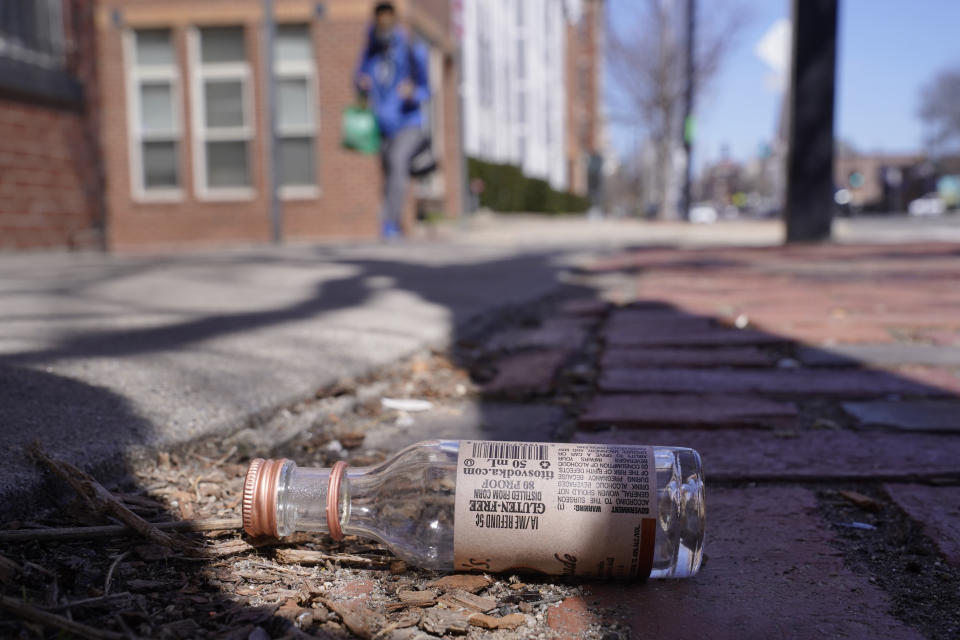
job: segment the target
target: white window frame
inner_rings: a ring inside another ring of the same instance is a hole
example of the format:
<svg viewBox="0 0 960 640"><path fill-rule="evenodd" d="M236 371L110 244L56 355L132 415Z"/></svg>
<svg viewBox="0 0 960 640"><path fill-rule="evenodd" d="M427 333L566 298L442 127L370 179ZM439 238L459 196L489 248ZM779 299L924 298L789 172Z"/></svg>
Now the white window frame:
<svg viewBox="0 0 960 640"><path fill-rule="evenodd" d="M196 198L206 201L220 201L253 200L256 194L255 188L256 166L253 146L255 134L255 122L256 114L254 107L251 66L247 58L242 62L218 63L203 63L201 57L201 27L191 27L188 33L188 50L191 90L191 109L192 113L194 186ZM206 160L206 143L219 141L232 142L242 141L247 143L247 163L250 186L234 187L211 187L208 183ZM244 121L244 126L208 128L205 123L206 115L204 86L206 80L240 80ZM244 51L246 51L246 27L242 25L229 25L240 28L244 39Z"/></svg>
<svg viewBox="0 0 960 640"><path fill-rule="evenodd" d="M274 51L274 81L278 86L280 81L285 79L306 80L307 104L307 122L299 126L284 126L279 122L279 117L275 117L277 142L285 138L311 138L314 164L314 185L280 185L278 191L280 198L285 200L314 199L321 195L321 189L317 181L319 116L316 74L314 46L311 25L307 23L289 23L298 26L305 26L311 55L308 60L296 61L281 61ZM275 109L279 110L279 105L275 104ZM275 170L280 171L279 163Z"/></svg>
<svg viewBox="0 0 960 640"><path fill-rule="evenodd" d="M170 28L173 62L169 65L138 65L136 58L136 29L126 29L123 35L123 51L126 80L130 179L134 200L140 202L164 202L179 201L183 199L184 166L182 162L183 128L181 81L174 30ZM144 182L143 143L152 141L176 142L178 187L147 187ZM171 88L172 112L172 130L165 132L146 132L143 128L141 102L141 84L168 82Z"/></svg>

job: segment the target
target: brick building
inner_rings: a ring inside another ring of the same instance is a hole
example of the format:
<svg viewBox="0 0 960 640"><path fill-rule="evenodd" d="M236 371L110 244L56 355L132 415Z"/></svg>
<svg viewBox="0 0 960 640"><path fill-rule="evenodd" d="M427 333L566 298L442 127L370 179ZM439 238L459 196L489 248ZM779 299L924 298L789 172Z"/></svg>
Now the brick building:
<svg viewBox="0 0 960 640"><path fill-rule="evenodd" d="M262 1L253 0L5 0L0 15L0 42L36 43L33 48L0 46L0 191L0 247L22 248L75 246L99 239L112 250L269 241L271 237L269 174L269 128L265 109ZM275 0L276 33L273 72L277 91L278 173L286 239L374 238L379 232L380 177L377 157L345 151L340 146L340 112L355 99L351 75L365 41L373 0ZM416 36L428 45L433 96L427 110L441 169L414 188L408 215L412 216L414 196L428 209L454 215L460 210L460 162L456 79L448 4L443 0L400 0L395 3ZM16 4L16 16L5 24L8 2ZM16 87L20 77L29 77L37 87Z"/></svg>
<svg viewBox="0 0 960 640"><path fill-rule="evenodd" d="M277 98L278 173L285 239L375 238L378 234L381 179L377 158L343 150L340 145L340 114L355 98L351 75L365 40L374 0L274 0L277 27L271 71L264 64L262 0L0 0L0 248L97 247L119 250L268 242L272 238L266 74L272 72ZM416 209L453 216L461 210L462 173L456 49L452 24L463 24L467 151L481 130L494 133L498 159L516 160L530 176L547 177L559 188L586 191L589 158L599 150L603 0L503 0L510 12L499 12L486 0L398 0L394 1L413 35L428 45L432 98L425 110L441 169L412 188L408 220ZM484 41L476 20L482 8L489 27L507 21ZM502 34L513 34L510 47L489 47ZM489 122L473 117L483 111Z"/></svg>
<svg viewBox="0 0 960 640"><path fill-rule="evenodd" d="M580 194L587 193L590 158L604 155L604 122L602 112L603 49L605 45L605 0L582 0L577 21L568 22L567 29L566 82L573 89L568 92L566 102L567 146L565 153L570 190Z"/></svg>
<svg viewBox="0 0 960 640"><path fill-rule="evenodd" d="M1 0L0 5L0 249L97 246L104 217L101 164L98 150L98 100L93 37L93 7L85 0Z"/></svg>
<svg viewBox="0 0 960 640"><path fill-rule="evenodd" d="M922 172L925 157L920 154L883 154L873 153L861 154L842 149L836 155L834 165L834 182L837 188L846 188L850 195L850 204L857 209L888 210L905 210L908 200L922 196L930 187L924 186L925 180L917 180L917 174Z"/></svg>
<svg viewBox="0 0 960 640"><path fill-rule="evenodd" d="M265 109L261 0L99 0L97 14L98 73L102 91L103 155L106 174L107 239L111 248L209 243L263 242L271 237L268 178L269 132ZM286 238L374 238L379 232L380 177L377 158L340 149L340 114L355 98L351 74L365 40L373 2L350 0L276 0L275 80L277 88L278 172ZM429 11L431 3L396 2L415 33L429 45L433 104L427 106L442 169L417 191L451 214L459 210L457 182L443 174L459 175L454 66L448 24Z"/></svg>

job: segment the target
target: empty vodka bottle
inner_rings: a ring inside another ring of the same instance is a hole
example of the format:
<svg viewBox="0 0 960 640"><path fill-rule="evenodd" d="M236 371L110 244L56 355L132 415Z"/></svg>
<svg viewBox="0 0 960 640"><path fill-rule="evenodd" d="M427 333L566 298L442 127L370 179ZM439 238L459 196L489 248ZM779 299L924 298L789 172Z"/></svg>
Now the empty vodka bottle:
<svg viewBox="0 0 960 640"><path fill-rule="evenodd" d="M705 516L704 486L699 454L690 448L585 444L431 440L409 446L378 466L352 468L340 461L331 468L297 467L291 460L252 460L244 483L243 524L249 535L287 536L295 531L323 532L338 540L350 534L380 541L402 560L428 569L534 573L632 579L693 577L702 560Z"/></svg>

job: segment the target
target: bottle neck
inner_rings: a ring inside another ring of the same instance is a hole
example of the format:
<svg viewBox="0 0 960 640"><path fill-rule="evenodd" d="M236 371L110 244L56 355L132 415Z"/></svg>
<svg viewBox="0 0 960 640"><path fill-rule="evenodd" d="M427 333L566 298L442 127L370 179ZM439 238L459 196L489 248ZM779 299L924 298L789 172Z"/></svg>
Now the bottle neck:
<svg viewBox="0 0 960 640"><path fill-rule="evenodd" d="M328 514L329 508L335 505L334 524L340 523L343 534L348 534L347 522L351 497L351 479L361 475L349 469L340 473L339 484L330 482L334 469L313 467L298 467L292 462L288 462L283 468L277 486L276 520L277 524L277 536L287 536L296 531L306 531L324 533L330 533L330 518ZM329 493L332 485L338 494L331 503Z"/></svg>

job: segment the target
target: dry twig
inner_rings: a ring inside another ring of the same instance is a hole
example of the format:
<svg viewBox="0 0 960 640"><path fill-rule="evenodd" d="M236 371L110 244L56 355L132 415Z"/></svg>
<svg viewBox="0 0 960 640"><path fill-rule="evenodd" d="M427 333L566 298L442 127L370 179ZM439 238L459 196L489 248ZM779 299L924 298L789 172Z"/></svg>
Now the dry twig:
<svg viewBox="0 0 960 640"><path fill-rule="evenodd" d="M110 566L105 578L104 589L104 595L109 594L110 583L113 575L117 567L124 558L131 552L126 551L116 556L116 557Z"/></svg>
<svg viewBox="0 0 960 640"><path fill-rule="evenodd" d="M298 549L280 549L276 551L277 560L289 564L299 564L308 566L322 564L327 561L338 562L342 564L351 564L369 567L382 567L389 566L390 558L379 559L347 554L330 554L318 551Z"/></svg>
<svg viewBox="0 0 960 640"><path fill-rule="evenodd" d="M33 529L6 530L0 531L0 542L34 541L51 540L73 540L132 535L140 532L126 525L105 525L103 526L93 526ZM239 518L219 518L213 519L185 520L153 523L147 523L160 531L194 532L217 531L237 529L241 528L243 521Z"/></svg>
<svg viewBox="0 0 960 640"><path fill-rule="evenodd" d="M182 543L168 534L161 531L129 509L116 497L91 476L70 463L51 458L36 441L30 450L33 456L66 481L98 512L116 518L152 542L173 549L182 549Z"/></svg>
<svg viewBox="0 0 960 640"><path fill-rule="evenodd" d="M24 619L46 626L69 632L81 637L89 638L95 640L126 640L128 636L122 633L92 627L69 619L63 616L39 609L11 597L0 595L0 608Z"/></svg>

